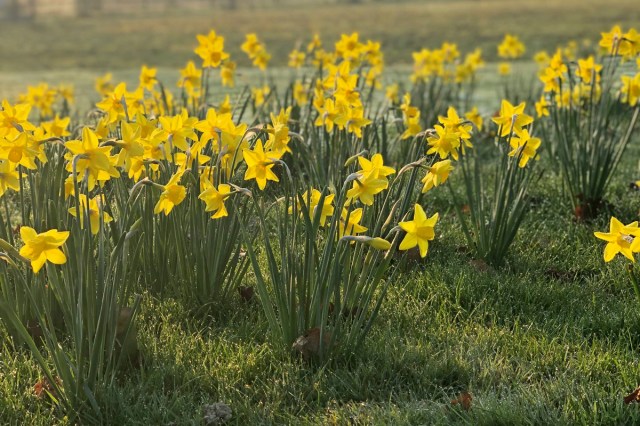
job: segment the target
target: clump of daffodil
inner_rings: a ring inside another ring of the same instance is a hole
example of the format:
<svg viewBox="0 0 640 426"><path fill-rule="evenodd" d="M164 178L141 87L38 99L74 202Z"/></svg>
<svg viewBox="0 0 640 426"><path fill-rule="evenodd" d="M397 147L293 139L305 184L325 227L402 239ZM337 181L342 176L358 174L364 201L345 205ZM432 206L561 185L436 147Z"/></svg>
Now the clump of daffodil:
<svg viewBox="0 0 640 426"><path fill-rule="evenodd" d="M214 153L220 156L219 160L222 168L230 175L232 171L239 163L242 159L242 155L236 154L249 146L245 136L247 124L234 124L230 111L222 112L226 109L223 105L217 112L215 108L210 108L207 112L205 119L200 121L195 124L194 128L202 133L196 147L203 147L210 141Z"/></svg>
<svg viewBox="0 0 640 426"><path fill-rule="evenodd" d="M498 57L505 59L516 59L522 56L525 52L525 48L524 44L520 41L518 37L510 34L506 34L502 42L498 47Z"/></svg>
<svg viewBox="0 0 640 426"><path fill-rule="evenodd" d="M104 200L104 196L96 196L92 198L87 202L88 197L84 194L80 194L79 199L80 213L79 217L80 223L80 227L84 230L84 220L86 215L88 214L89 218L91 233L95 235L99 232L101 216L102 216L102 222L106 224L112 221L113 219L108 213L103 210ZM78 218L77 207L73 207L68 210L71 215Z"/></svg>
<svg viewBox="0 0 640 426"><path fill-rule="evenodd" d="M309 98L308 89L301 80L296 80L294 83L292 90L293 90L293 97L298 106L303 106L307 104Z"/></svg>
<svg viewBox="0 0 640 426"><path fill-rule="evenodd" d="M428 219L424 210L419 204L415 204L414 209L414 215L413 220L399 223L400 228L406 232L406 234L399 246L399 250L404 251L418 246L422 258L426 257L428 249L428 242L435 238L434 228L440 214L436 213Z"/></svg>
<svg viewBox="0 0 640 426"><path fill-rule="evenodd" d="M56 264L62 264L66 263L66 256L59 248L65 243L69 236L69 231L60 231L54 229L38 234L33 228L26 226L21 226L20 231L21 238L24 242L24 246L20 249L19 254L30 261L34 273L38 273L47 261Z"/></svg>
<svg viewBox="0 0 640 426"><path fill-rule="evenodd" d="M605 262L610 262L618 252L634 263L635 262L634 253L640 252L640 238L637 238L640 234L637 221L625 225L614 217L611 217L610 224L610 229L608 233L600 232L594 232L594 236L607 242L604 252L604 258Z"/></svg>
<svg viewBox="0 0 640 426"><path fill-rule="evenodd" d="M362 102L358 86L358 75L352 72L352 63L346 60L338 65L328 64L327 77L316 86L316 97L314 101L314 106L318 113L315 126L325 126L327 132L332 132L335 124L340 130L345 130L349 133L353 133L356 137L362 138L362 128L372 123L364 114L364 106Z"/></svg>
<svg viewBox="0 0 640 426"><path fill-rule="evenodd" d="M460 151L464 154L466 148L472 148L471 135L472 125L470 121L461 118L453 107L449 107L447 111L447 116L438 116L439 124L435 125L433 130L428 131L427 143L429 147L427 154L436 154L443 159L447 159L450 155L454 160L458 160Z"/></svg>
<svg viewBox="0 0 640 426"><path fill-rule="evenodd" d="M619 55L625 60L631 59L637 56L640 52L640 34L633 28L624 34L619 25L615 25L610 31L601 33L601 38L599 45L606 54L614 56Z"/></svg>
<svg viewBox="0 0 640 426"><path fill-rule="evenodd" d="M478 69L483 67L485 64L482 58L482 53L481 49L476 49L475 51L467 54L462 64L456 66L455 71L455 83L462 83L473 80Z"/></svg>
<svg viewBox="0 0 640 426"><path fill-rule="evenodd" d="M267 52L264 44L260 41L255 33L246 34L245 43L242 44L241 48L248 56L253 62L253 65L257 67L264 72L272 56Z"/></svg>
<svg viewBox="0 0 640 426"><path fill-rule="evenodd" d="M481 54L479 50L467 56L463 65L458 64L458 59L460 53L456 44L447 42L444 42L439 49L430 50L428 49L423 49L412 54L414 62L411 78L412 82L421 84L436 79L440 79L447 83L456 81L460 82L471 79L477 70L482 64Z"/></svg>
<svg viewBox="0 0 640 426"><path fill-rule="evenodd" d="M220 74L222 85L229 87L234 87L235 83L234 79L235 75L235 71L237 66L236 62L230 60L226 60L222 65L220 69Z"/></svg>

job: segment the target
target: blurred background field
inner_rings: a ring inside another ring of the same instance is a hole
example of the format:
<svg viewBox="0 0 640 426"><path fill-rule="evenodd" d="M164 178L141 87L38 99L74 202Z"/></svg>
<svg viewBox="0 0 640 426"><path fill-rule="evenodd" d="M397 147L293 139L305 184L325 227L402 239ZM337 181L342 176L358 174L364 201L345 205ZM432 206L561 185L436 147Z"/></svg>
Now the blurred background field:
<svg viewBox="0 0 640 426"><path fill-rule="evenodd" d="M527 59L540 49L551 50L574 39L580 49L587 48L615 23L627 27L640 24L640 10L637 0L616 0L615 5L605 0L462 0L448 1L434 0L410 1L323 0L0 0L0 37L4 41L0 53L0 98L11 98L26 90L27 85L44 81L52 84L73 83L81 106L86 107L92 101L94 78L107 71L113 71L116 79L135 82L140 65L159 66L161 79L172 86L178 75L178 69L194 57L195 35L213 29L226 37L226 48L239 65L238 87L250 83L254 75L248 67L250 63L240 47L246 33L255 32L263 40L273 57L270 66L271 77L287 78L291 71L285 70L288 53L295 47L305 46L314 33L320 34L326 46L332 46L342 33L360 32L361 37L381 41L389 74L405 74L412 60L411 53L420 49L437 47L444 41L456 42L463 53L480 47L487 61L496 60L496 47L506 32L518 35L527 45ZM494 67L489 66L485 75L495 78ZM491 91L491 81L486 81L484 89Z"/></svg>

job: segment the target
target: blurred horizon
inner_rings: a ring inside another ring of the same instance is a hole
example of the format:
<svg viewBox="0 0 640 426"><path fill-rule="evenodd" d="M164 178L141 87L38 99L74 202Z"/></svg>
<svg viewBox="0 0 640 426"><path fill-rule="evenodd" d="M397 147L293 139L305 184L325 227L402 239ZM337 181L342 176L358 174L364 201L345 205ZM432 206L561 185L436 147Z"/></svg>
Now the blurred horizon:
<svg viewBox="0 0 640 426"><path fill-rule="evenodd" d="M71 16L50 12L37 16L8 19L0 21L0 35L4 42L0 55L0 96L11 96L36 82L68 80L71 75L78 85L89 86L89 81L106 72L136 75L142 65L157 67L168 75L176 74L190 60L195 60L196 35L214 30L225 38L225 49L237 63L241 74L250 72L251 63L240 48L247 33L256 33L272 56L269 68L273 74L284 74L289 53L295 48L304 48L314 35L319 33L326 49L331 49L342 33L359 32L362 41L370 39L381 43L387 69L407 69L413 61L411 52L437 48L444 42L456 43L462 55L480 47L484 59L489 63L497 59L496 48L506 33L516 34L528 48L520 63L531 63L533 55L541 49L551 51L574 40L579 54L595 51L600 34L618 23L625 28L640 25L640 11L635 0L619 0L614 7L605 0L567 0L562 2L550 0L430 0L426 1L346 0L79 0L84 6L100 4L89 13L77 11ZM18 4L48 4L62 9L77 0L0 0L0 11Z"/></svg>

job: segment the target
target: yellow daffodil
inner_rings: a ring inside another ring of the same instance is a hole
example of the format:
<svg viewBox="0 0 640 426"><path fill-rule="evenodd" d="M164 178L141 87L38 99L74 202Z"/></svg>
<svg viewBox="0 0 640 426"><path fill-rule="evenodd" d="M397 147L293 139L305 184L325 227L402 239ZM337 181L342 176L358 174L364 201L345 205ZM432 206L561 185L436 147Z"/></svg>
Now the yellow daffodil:
<svg viewBox="0 0 640 426"><path fill-rule="evenodd" d="M549 116L549 107L550 105L545 94L542 94L540 98L535 104L536 113L538 117L538 118L546 116Z"/></svg>
<svg viewBox="0 0 640 426"><path fill-rule="evenodd" d="M234 87L235 81L234 83L234 78L236 67L236 62L229 60L224 62L220 70L221 81L223 86L230 87Z"/></svg>
<svg viewBox="0 0 640 426"><path fill-rule="evenodd" d="M107 73L102 76L96 78L95 83L95 89L98 93L104 97L108 96L114 89L115 87L112 82L112 73Z"/></svg>
<svg viewBox="0 0 640 426"><path fill-rule="evenodd" d="M500 128L500 137L508 136L511 132L518 134L522 132L524 126L531 124L534 121L532 117L524 113L525 105L524 101L517 106L514 106L506 100L502 100L500 112L498 116L492 119Z"/></svg>
<svg viewBox="0 0 640 426"><path fill-rule="evenodd" d="M459 156L457 150L460 146L460 139L457 134L442 126L436 125L434 128L436 132L427 138L427 144L431 147L427 152L428 155L436 153L443 159L448 158L450 154L454 160L458 160Z"/></svg>
<svg viewBox="0 0 640 426"><path fill-rule="evenodd" d="M67 129L69 125L70 121L70 117L60 118L56 113L54 120L42 123L42 125L48 137L57 137L62 138L70 135L70 133Z"/></svg>
<svg viewBox="0 0 640 426"><path fill-rule="evenodd" d="M325 196L322 204L320 207L320 202L322 194L318 189L311 189L311 194L306 190L302 197L307 206L311 221L315 218L316 212L319 207L321 211L320 214L320 226L325 226L327 218L334 214L334 207L332 204L336 194L329 194Z"/></svg>
<svg viewBox="0 0 640 426"><path fill-rule="evenodd" d="M89 200L88 205L87 204L87 196L84 194L80 194L79 201L80 209L81 213L79 217L80 223L80 227L84 230L84 220L88 211L91 232L94 236L98 233L100 226L100 211L102 210L102 220L105 224L110 222L114 219L106 212L101 208L104 203L104 197L96 196ZM73 207L68 210L71 215L78 218L77 207Z"/></svg>
<svg viewBox="0 0 640 426"><path fill-rule="evenodd" d="M370 175L366 175L360 174L360 177L354 181L351 189L347 191L347 198L350 200L358 199L365 205L373 205L374 196L388 187L388 180L385 178L380 178Z"/></svg>
<svg viewBox="0 0 640 426"><path fill-rule="evenodd" d="M149 91L152 91L157 81L157 68L149 68L145 65L143 65L140 72L139 79L140 87L141 87Z"/></svg>
<svg viewBox="0 0 640 426"><path fill-rule="evenodd" d="M395 173L395 169L384 165L384 161L383 156L379 153L375 153L371 158L371 160L361 156L358 156L358 161L361 168L360 173L365 176L371 176L374 178L385 178L390 175Z"/></svg>
<svg viewBox="0 0 640 426"><path fill-rule="evenodd" d="M299 80L294 82L293 89L293 97L296 103L300 106L304 106L308 101L308 90L306 86Z"/></svg>
<svg viewBox="0 0 640 426"><path fill-rule="evenodd" d="M38 234L34 229L27 226L21 226L20 231L21 238L24 242L24 246L19 251L20 255L29 260L33 270L37 274L44 264L48 261L55 264L64 264L67 258L60 248L66 241L69 236L69 231L60 231L54 229Z"/></svg>
<svg viewBox="0 0 640 426"><path fill-rule="evenodd" d="M201 182L204 189L201 193L198 198L206 203L205 211L209 212L213 211L214 213L211 217L212 219L216 219L224 217L228 215L224 202L231 194L231 187L227 184L220 184L217 189L209 179L201 178Z"/></svg>
<svg viewBox="0 0 640 426"><path fill-rule="evenodd" d="M581 79L582 83L591 85L592 81L599 82L600 80L600 72L603 66L595 63L593 54L586 59L578 59L578 68L576 74Z"/></svg>
<svg viewBox="0 0 640 426"><path fill-rule="evenodd" d="M196 117L189 117L186 109L183 109L181 113L174 116L165 116L159 117L159 121L169 140L172 146L184 151L188 149L187 139L195 140L197 137L194 131L194 127L198 120Z"/></svg>
<svg viewBox="0 0 640 426"><path fill-rule="evenodd" d="M466 112L465 114L465 118L475 125L478 130L478 131L482 131L483 125L483 119L479 112L477 107L474 106L471 111Z"/></svg>
<svg viewBox="0 0 640 426"><path fill-rule="evenodd" d="M359 224L363 215L363 208L359 208L355 209L350 212L345 208L343 208L339 225L339 236L340 238L345 235L354 235L365 232L369 229Z"/></svg>
<svg viewBox="0 0 640 426"><path fill-rule="evenodd" d="M519 135L514 135L509 141L512 150L507 154L510 156L516 156L520 154L519 167L524 168L531 158L538 159L537 149L541 146L541 140L538 138L532 138L527 129L524 129Z"/></svg>
<svg viewBox="0 0 640 426"><path fill-rule="evenodd" d="M0 158L22 166L33 171L37 168L35 161L39 153L35 148L30 136L27 132L21 132L15 138L9 139L0 137Z"/></svg>
<svg viewBox="0 0 640 426"><path fill-rule="evenodd" d="M159 199L154 208L154 213L158 214L163 211L166 216L171 212L174 207L182 202L186 196L186 188L179 183L184 172L179 172L174 174L166 185L160 185L163 189Z"/></svg>
<svg viewBox="0 0 640 426"><path fill-rule="evenodd" d="M126 96L127 96L126 85L125 83L120 83L100 102L95 105L108 114L108 123L114 123L121 119L125 118Z"/></svg>
<svg viewBox="0 0 640 426"><path fill-rule="evenodd" d="M2 197L7 190L11 189L17 192L20 190L19 175L14 164L7 160L0 160L0 197Z"/></svg>
<svg viewBox="0 0 640 426"><path fill-rule="evenodd" d="M502 42L498 47L498 57L506 59L514 59L518 58L524 54L526 49L524 45L517 36L506 34Z"/></svg>
<svg viewBox="0 0 640 426"><path fill-rule="evenodd" d="M404 230L406 234L399 247L400 251L408 250L416 246L419 247L420 254L423 259L426 255L428 250L428 241L435 239L434 227L439 217L439 213L435 213L431 218L427 218L426 214L423 209L419 204L415 204L414 209L414 217L412 221L402 222L399 223L400 228Z"/></svg>
<svg viewBox="0 0 640 426"><path fill-rule="evenodd" d="M289 59L288 66L292 68L300 68L304 65L306 54L303 52L296 49L294 49L289 55Z"/></svg>
<svg viewBox="0 0 640 426"><path fill-rule="evenodd" d="M203 61L203 68L212 67L214 68L220 66L221 63L229 57L228 53L224 52L224 37L216 34L212 29L208 35L197 35L199 46L194 51Z"/></svg>
<svg viewBox="0 0 640 426"><path fill-rule="evenodd" d="M510 74L511 74L511 64L507 62L502 62L498 64L498 74L502 76L506 76Z"/></svg>
<svg viewBox="0 0 640 426"><path fill-rule="evenodd" d="M614 258L616 254L620 253L633 262L636 262L633 253L640 251L640 238L638 238L640 231L637 220L627 225L622 224L617 218L611 216L609 233L597 232L593 234L598 238L608 242L604 251L604 258L605 262L609 262Z"/></svg>
<svg viewBox="0 0 640 426"><path fill-rule="evenodd" d="M640 73L637 73L634 77L626 76L621 76L622 82L622 86L620 90L622 97L622 101L629 104L632 107L637 105L640 98Z"/></svg>
<svg viewBox="0 0 640 426"><path fill-rule="evenodd" d="M181 77L177 84L177 87L182 88L189 94L193 93L194 90L199 89L201 84L202 70L197 68L193 61L189 61L184 68L180 70L180 75Z"/></svg>
<svg viewBox="0 0 640 426"><path fill-rule="evenodd" d="M429 169L427 173L421 182L424 184L422 189L422 193L426 193L435 186L438 186L446 182L448 178L450 173L454 168L451 164L451 160L445 160L434 163Z"/></svg>
<svg viewBox="0 0 640 426"><path fill-rule="evenodd" d="M31 106L27 104L17 104L13 106L6 100L2 100L2 109L0 112L0 137L13 137L21 132L34 130L35 126L28 121L29 114L31 110Z"/></svg>
<svg viewBox="0 0 640 426"><path fill-rule="evenodd" d="M262 141L258 140L253 150L247 149L243 149L243 157L247 165L247 169L244 178L246 180L255 179L258 185L259 189L264 190L265 187L268 180L279 182L278 178L272 170L275 164L275 160L279 159L278 155L281 155L277 152L264 152Z"/></svg>
<svg viewBox="0 0 640 426"><path fill-rule="evenodd" d="M107 146L100 146L96 134L88 127L84 127L82 133L82 140L74 140L66 142L65 147L71 152L64 157L68 160L67 167L67 171L72 172L73 168L74 158L79 157L76 163L77 167L78 178L82 179L86 173L88 177L89 190L93 189L96 181L107 181L113 177L116 178L120 176L118 170L114 167L115 159L110 157L111 147Z"/></svg>

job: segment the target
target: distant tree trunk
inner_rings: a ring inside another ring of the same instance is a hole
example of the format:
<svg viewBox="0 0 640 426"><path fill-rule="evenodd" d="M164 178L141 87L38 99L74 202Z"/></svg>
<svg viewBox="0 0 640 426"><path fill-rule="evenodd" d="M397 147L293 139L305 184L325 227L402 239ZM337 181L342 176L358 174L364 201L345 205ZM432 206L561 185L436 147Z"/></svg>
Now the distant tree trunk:
<svg viewBox="0 0 640 426"><path fill-rule="evenodd" d="M233 10L237 9L237 0L228 0L228 9Z"/></svg>

